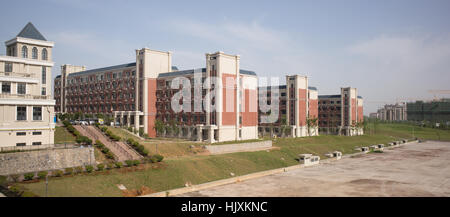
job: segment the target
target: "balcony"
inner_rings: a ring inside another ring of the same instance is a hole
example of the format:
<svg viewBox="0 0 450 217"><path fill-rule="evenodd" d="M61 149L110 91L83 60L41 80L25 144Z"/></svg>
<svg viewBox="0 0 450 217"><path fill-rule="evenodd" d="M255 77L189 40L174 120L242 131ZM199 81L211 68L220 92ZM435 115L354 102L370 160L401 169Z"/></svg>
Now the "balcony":
<svg viewBox="0 0 450 217"><path fill-rule="evenodd" d="M4 93L0 93L0 98L5 99L36 99L51 100L53 99L52 96L48 95L42 96L44 95L40 95L22 94L14 94Z"/></svg>
<svg viewBox="0 0 450 217"><path fill-rule="evenodd" d="M38 77L34 74L30 73L24 73L12 72L8 72L0 71L0 76L18 77L23 78L36 78Z"/></svg>

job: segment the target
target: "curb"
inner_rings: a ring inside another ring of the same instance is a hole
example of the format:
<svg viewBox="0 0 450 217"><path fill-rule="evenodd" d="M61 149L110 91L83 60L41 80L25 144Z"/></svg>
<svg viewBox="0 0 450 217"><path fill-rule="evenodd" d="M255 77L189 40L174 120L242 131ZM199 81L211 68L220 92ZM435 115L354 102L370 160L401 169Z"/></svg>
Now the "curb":
<svg viewBox="0 0 450 217"><path fill-rule="evenodd" d="M300 165L300 164L287 167L280 168L258 172L240 176L204 183L187 187L183 187L164 191L145 195L137 196L140 197L167 197L201 190L218 186L240 182L247 180L266 176L290 171L296 169L315 166L319 165L323 163L329 163L337 160L333 158L326 158L328 159L321 160L319 164L315 165L308 166ZM347 154L342 156L342 159L347 158L354 156L363 155L368 154L363 152L359 152L352 154ZM406 144L412 143L416 143L419 141L414 139L414 141L408 142L394 146L385 147L385 149L390 149L402 146Z"/></svg>

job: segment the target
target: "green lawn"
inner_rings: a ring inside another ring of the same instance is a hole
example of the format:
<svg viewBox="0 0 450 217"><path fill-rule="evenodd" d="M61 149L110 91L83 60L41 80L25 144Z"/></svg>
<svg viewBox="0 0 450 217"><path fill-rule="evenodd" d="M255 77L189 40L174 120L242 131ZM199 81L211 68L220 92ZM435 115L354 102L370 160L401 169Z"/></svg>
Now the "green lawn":
<svg viewBox="0 0 450 217"><path fill-rule="evenodd" d="M337 150L347 154L356 152L354 147L359 147L388 142L400 139L412 139L412 126L399 124L378 124L375 131L370 131L367 135L350 137L326 135L322 136L299 138L281 138L275 139L273 145L280 148L268 151L248 152L209 156L193 155L186 147L186 143L167 142L167 144L159 141L148 140L142 143L151 148L157 143L159 152L175 152L185 157L177 158L166 158L160 168L149 168L136 171L123 172L127 169L109 171L109 174L79 175L73 177L53 178L49 180L49 196L123 196L116 184L123 184L129 189L138 189L145 185L154 191L161 191L181 187L187 182L197 184L231 177L231 172L237 175L243 175L255 172L294 165L298 163L296 159L300 153L312 153L326 158L323 154ZM416 128L414 136L424 139L438 139L437 134L441 140L450 140L450 131L445 131L427 128ZM42 181L37 183L21 184L38 195L44 195L45 183Z"/></svg>
<svg viewBox="0 0 450 217"><path fill-rule="evenodd" d="M55 129L55 133L54 140L55 144L73 143L76 143L75 137L63 127L56 126Z"/></svg>

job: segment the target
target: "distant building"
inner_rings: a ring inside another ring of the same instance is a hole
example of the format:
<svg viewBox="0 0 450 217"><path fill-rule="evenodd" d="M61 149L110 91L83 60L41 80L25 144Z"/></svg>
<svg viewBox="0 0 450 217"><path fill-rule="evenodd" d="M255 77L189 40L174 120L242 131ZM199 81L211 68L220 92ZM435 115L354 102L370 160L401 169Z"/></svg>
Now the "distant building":
<svg viewBox="0 0 450 217"><path fill-rule="evenodd" d="M364 119L363 114L363 98L357 95L357 88L346 87L348 88L341 88L341 94L337 95L319 95L318 109L319 125L319 132L322 134L334 134L351 136L356 135L363 135L363 128L357 125L363 122Z"/></svg>
<svg viewBox="0 0 450 217"><path fill-rule="evenodd" d="M286 77L286 85L264 87L260 87L258 90L259 101L263 100L263 96L266 96L269 104L273 103L274 97L279 97L279 101L277 113L278 115L273 123L262 123L262 116L266 116L275 111L269 110L263 110L261 106L261 102L258 103L259 109L258 115L259 131L260 136L269 135L286 136L295 137L314 136L318 135L318 93L317 88L308 86L308 77L300 75L290 75ZM276 86L279 91L278 96L273 93L272 91Z"/></svg>
<svg viewBox="0 0 450 217"><path fill-rule="evenodd" d="M426 102L422 101L411 102L406 104L407 110L407 114L408 120L413 121L421 121L442 122L446 122L450 121L450 99L444 99L430 101Z"/></svg>
<svg viewBox="0 0 450 217"><path fill-rule="evenodd" d="M370 113L369 116L369 118L376 119L378 119L379 116L378 113L374 112L375 113Z"/></svg>
<svg viewBox="0 0 450 217"><path fill-rule="evenodd" d="M6 48L6 56L0 56L0 114L0 136L1 140L0 147L17 146L39 146L41 145L52 146L54 142L54 135L55 125L53 121L55 100L52 99L51 92L51 74L54 63L52 61L52 49L55 43L47 40L35 27L32 23L28 23L17 36L12 39L5 42Z"/></svg>
<svg viewBox="0 0 450 217"><path fill-rule="evenodd" d="M396 104L386 105L382 108L377 111L378 117L378 119L385 121L404 121L408 120L407 109L406 103L402 103L398 104L399 103Z"/></svg>

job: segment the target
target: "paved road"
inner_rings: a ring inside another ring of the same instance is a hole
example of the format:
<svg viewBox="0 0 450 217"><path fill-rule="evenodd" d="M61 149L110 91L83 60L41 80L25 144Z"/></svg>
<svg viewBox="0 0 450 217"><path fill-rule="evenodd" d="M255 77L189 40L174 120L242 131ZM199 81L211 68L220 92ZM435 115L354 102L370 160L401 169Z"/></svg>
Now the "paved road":
<svg viewBox="0 0 450 217"><path fill-rule="evenodd" d="M276 174L232 184L207 189L195 192L188 193L179 196L271 196L280 197L284 196L450 196L450 142L427 142L425 143L414 143L388 150L383 153L373 153L340 160L311 167L294 170L280 174Z"/></svg>

